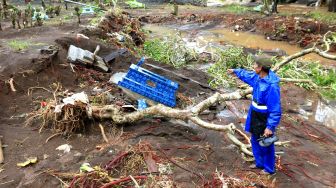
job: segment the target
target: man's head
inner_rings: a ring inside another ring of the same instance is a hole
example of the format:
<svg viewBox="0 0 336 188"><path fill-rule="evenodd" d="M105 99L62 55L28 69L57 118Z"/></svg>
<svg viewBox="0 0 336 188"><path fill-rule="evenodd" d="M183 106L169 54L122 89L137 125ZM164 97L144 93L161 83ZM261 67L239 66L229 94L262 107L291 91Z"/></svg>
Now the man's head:
<svg viewBox="0 0 336 188"><path fill-rule="evenodd" d="M271 59L271 57L263 55L259 55L261 56L255 56L254 59L255 63L253 67L255 72L260 75L261 73L265 73L268 74L270 69L271 69L271 67L273 63Z"/></svg>

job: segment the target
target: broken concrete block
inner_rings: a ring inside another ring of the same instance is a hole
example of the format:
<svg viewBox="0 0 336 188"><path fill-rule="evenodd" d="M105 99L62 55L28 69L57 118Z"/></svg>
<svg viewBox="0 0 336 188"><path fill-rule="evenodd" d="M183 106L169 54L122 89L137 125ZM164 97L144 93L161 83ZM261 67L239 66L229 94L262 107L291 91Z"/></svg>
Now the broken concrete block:
<svg viewBox="0 0 336 188"><path fill-rule="evenodd" d="M95 54L87 50L84 50L75 46L71 45L70 46L68 52L67 60L71 63L76 64L88 65L92 66L96 69L100 71L107 72L109 70L104 61L101 57L93 55Z"/></svg>

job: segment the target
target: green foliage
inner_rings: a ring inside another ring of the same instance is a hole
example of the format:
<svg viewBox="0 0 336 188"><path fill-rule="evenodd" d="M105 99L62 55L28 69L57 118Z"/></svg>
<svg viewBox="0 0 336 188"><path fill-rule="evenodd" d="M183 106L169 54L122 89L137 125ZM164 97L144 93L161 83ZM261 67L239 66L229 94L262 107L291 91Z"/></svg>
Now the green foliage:
<svg viewBox="0 0 336 188"><path fill-rule="evenodd" d="M20 40L12 40L7 43L10 48L15 51L20 51L28 49L31 46L44 46L48 44L44 43L33 43L30 41L24 40L26 41Z"/></svg>
<svg viewBox="0 0 336 188"><path fill-rule="evenodd" d="M223 8L225 12L234 13L241 14L246 13L252 10L251 8L245 6L233 4L225 6Z"/></svg>
<svg viewBox="0 0 336 188"><path fill-rule="evenodd" d="M129 7L133 9L140 8L145 8L145 4L138 2L135 0L129 0L125 2Z"/></svg>
<svg viewBox="0 0 336 188"><path fill-rule="evenodd" d="M61 6L59 5L54 7L54 12L56 16L59 16L61 11Z"/></svg>
<svg viewBox="0 0 336 188"><path fill-rule="evenodd" d="M104 12L98 12L95 16L95 17L90 20L90 25L92 25L96 26L100 23L99 22L105 14Z"/></svg>
<svg viewBox="0 0 336 188"><path fill-rule="evenodd" d="M78 19L78 23L80 24L81 23L80 18L81 12L82 14L82 9L77 6L75 7L74 8L75 12Z"/></svg>
<svg viewBox="0 0 336 188"><path fill-rule="evenodd" d="M10 40L8 44L10 48L16 51L19 51L27 49L30 45L30 43L26 41L14 40Z"/></svg>
<svg viewBox="0 0 336 188"><path fill-rule="evenodd" d="M79 17L80 16L82 12L81 7L80 9L77 5L75 8L74 6L74 9L76 13L77 16Z"/></svg>
<svg viewBox="0 0 336 188"><path fill-rule="evenodd" d="M314 62L303 62L299 60L294 60L287 64L280 69L277 73L281 78L302 79L307 79L312 81L312 83L306 83L296 82L295 84L306 89L311 90L315 90L320 93L322 97L332 99L336 99L336 69L328 69L324 68L321 64ZM210 86L215 87L229 87L235 85L235 83L232 76L227 73L227 69L242 68L247 69L251 69L253 62L252 56L244 54L243 49L238 47L233 47L223 50L217 50L214 54L216 63L211 66L208 70L209 75L212 76L212 80L210 82Z"/></svg>
<svg viewBox="0 0 336 188"><path fill-rule="evenodd" d="M66 15L62 18L65 20L70 20L74 17L70 15Z"/></svg>
<svg viewBox="0 0 336 188"><path fill-rule="evenodd" d="M195 51L189 48L187 48L185 42L184 42L179 34L175 34L177 35L170 36L163 39L157 39L149 40L144 43L144 53L148 56L152 58L157 61L168 64L172 64L175 67L180 67L185 66L189 63L193 61L197 60L198 55Z"/></svg>
<svg viewBox="0 0 336 188"><path fill-rule="evenodd" d="M48 6L46 9L46 14L51 18L53 18L54 11L54 7L52 6Z"/></svg>
<svg viewBox="0 0 336 188"><path fill-rule="evenodd" d="M297 85L304 88L312 90L317 90L323 97L335 99L336 97L336 70L329 69L325 69L321 64L314 62L302 62L298 60L295 60L281 68L278 73L279 76L284 78L303 79L308 79L313 80L311 81L319 87L315 89L315 86L310 83L294 83Z"/></svg>
<svg viewBox="0 0 336 188"><path fill-rule="evenodd" d="M42 3L42 7L45 9L46 9L46 5L44 0L42 0L41 3Z"/></svg>
<svg viewBox="0 0 336 188"><path fill-rule="evenodd" d="M38 26L42 26L43 24L43 20L42 15L40 11L40 9L36 9L36 17L35 15L36 19L36 23Z"/></svg>
<svg viewBox="0 0 336 188"><path fill-rule="evenodd" d="M222 49L218 49L214 54L216 63L211 66L208 70L208 73L212 76L212 80L210 82L210 86L215 87L213 88L222 87L226 87L233 86L234 84L233 80L231 75L227 74L227 69L241 68L250 69L251 69L253 62L252 57L249 55L244 54L243 49L244 48L238 47L231 47L229 48L224 50Z"/></svg>
<svg viewBox="0 0 336 188"><path fill-rule="evenodd" d="M118 0L111 0L113 5L113 7L114 9L118 7L117 6Z"/></svg>
<svg viewBox="0 0 336 188"><path fill-rule="evenodd" d="M331 12L313 11L309 13L308 16L316 20L329 24L336 24L336 14Z"/></svg>

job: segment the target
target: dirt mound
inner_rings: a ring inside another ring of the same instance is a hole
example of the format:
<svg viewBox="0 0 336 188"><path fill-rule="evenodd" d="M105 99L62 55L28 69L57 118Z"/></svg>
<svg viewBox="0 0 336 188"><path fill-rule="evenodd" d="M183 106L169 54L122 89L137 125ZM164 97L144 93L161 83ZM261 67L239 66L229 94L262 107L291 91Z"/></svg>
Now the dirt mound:
<svg viewBox="0 0 336 188"><path fill-rule="evenodd" d="M125 41L129 43L133 43L134 45L139 46L143 44L145 39L145 35L141 30L141 25L138 19L131 17L128 13L124 12L117 13L110 11L105 14L105 16L101 20L96 28L89 30L84 31L84 33L90 36L94 36L98 38L104 39L113 44L117 44L121 41ZM121 38L122 35L125 38Z"/></svg>

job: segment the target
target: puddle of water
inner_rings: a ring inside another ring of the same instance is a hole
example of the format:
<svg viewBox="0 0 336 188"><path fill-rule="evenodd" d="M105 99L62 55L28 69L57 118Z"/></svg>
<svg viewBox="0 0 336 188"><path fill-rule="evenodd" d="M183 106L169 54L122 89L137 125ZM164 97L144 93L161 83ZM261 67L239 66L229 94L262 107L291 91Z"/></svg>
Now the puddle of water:
<svg viewBox="0 0 336 188"><path fill-rule="evenodd" d="M178 32L180 32L188 46L194 49L199 52L208 51L210 53L213 46L217 46L226 43L237 45L249 48L259 49L264 50L269 50L280 49L284 51L289 55L296 53L303 50L295 45L294 45L281 41L274 41L265 39L263 35L258 35L246 32L232 32L230 29L224 28L202 29L201 31L195 34L192 34L193 30L204 27L204 25L195 24L185 25L181 27L175 26L161 26L150 24L145 25L144 29L152 31L151 36L153 38L161 37L165 37L176 34ZM318 61L322 64L329 66L336 66L336 61L331 60L321 57L316 54L309 54L303 57L303 58L307 60Z"/></svg>
<svg viewBox="0 0 336 188"><path fill-rule="evenodd" d="M334 107L327 105L324 103L320 101L319 100L316 109L315 116L315 120L319 122L324 124L326 126L335 129L336 127L336 107Z"/></svg>
<svg viewBox="0 0 336 188"><path fill-rule="evenodd" d="M142 27L143 29L151 32L149 36L151 37L149 38L155 38L168 37L169 35L173 35L177 33L178 31L177 29L166 26L161 26L153 24L147 24Z"/></svg>
<svg viewBox="0 0 336 188"><path fill-rule="evenodd" d="M221 111L216 115L216 116L220 118L226 118L235 117L235 116L230 110L226 109L225 109Z"/></svg>
<svg viewBox="0 0 336 188"><path fill-rule="evenodd" d="M210 36L211 35L204 36L205 40L211 42L226 42L231 43L237 45L243 46L248 48L252 48L266 50L271 50L275 48L277 48L283 50L289 55L302 51L303 50L295 45L291 45L286 42L278 41L274 41L265 39L263 35L257 35L245 32L231 32L231 30L224 28L220 28L222 29L215 28L217 29L211 29L207 31L216 34L220 34L220 36L214 36L216 35ZM304 59L318 61L322 64L327 65L331 65L336 66L336 61L331 60L323 58L315 54L309 54L305 56L304 55Z"/></svg>

